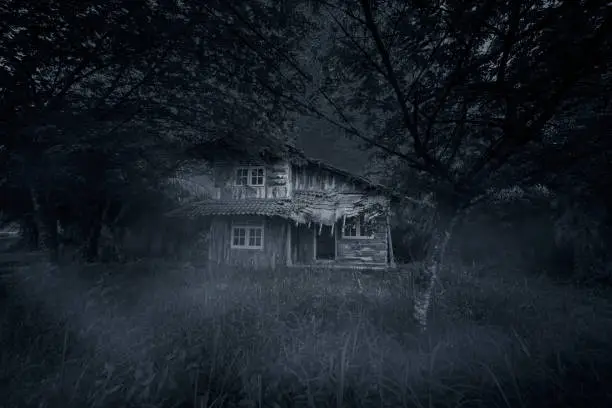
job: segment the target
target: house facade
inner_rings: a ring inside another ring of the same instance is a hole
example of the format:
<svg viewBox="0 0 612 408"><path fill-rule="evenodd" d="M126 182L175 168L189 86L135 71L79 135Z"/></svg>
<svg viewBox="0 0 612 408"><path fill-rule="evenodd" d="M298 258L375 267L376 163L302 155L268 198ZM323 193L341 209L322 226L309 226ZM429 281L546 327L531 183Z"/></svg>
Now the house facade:
<svg viewBox="0 0 612 408"><path fill-rule="evenodd" d="M184 205L180 213L191 218L205 218L209 224L208 259L211 264L228 264L264 268L274 268L280 266L320 266L366 268L385 268L394 264L389 221L390 198L383 187L319 161L308 158L295 148L290 148L289 153L278 157L241 157L213 161L214 197Z"/></svg>

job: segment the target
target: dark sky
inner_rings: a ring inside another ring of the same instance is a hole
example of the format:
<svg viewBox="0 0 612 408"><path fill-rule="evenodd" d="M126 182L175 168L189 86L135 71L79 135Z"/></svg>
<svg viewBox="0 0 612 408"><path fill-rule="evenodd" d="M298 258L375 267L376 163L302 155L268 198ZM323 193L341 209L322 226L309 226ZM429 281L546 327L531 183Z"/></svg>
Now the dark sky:
<svg viewBox="0 0 612 408"><path fill-rule="evenodd" d="M303 117L298 120L298 134L296 140L297 147L302 149L308 156L328 162L330 164L345 170L361 175L367 170L368 156L368 152L360 150L358 141L354 140L349 140L343 133L331 124L315 118Z"/></svg>
<svg viewBox="0 0 612 408"><path fill-rule="evenodd" d="M308 156L325 161L332 165L356 174L362 175L367 168L368 158L368 153L359 149L359 143L348 139L337 127L323 120L312 117L305 116L298 119L296 141L297 147L302 149ZM332 44L334 35L331 29L335 23L327 14L318 16L320 29L314 33L309 41L310 45L302 53L300 59L301 68L313 76L310 92L316 94L323 78L323 65ZM333 118L335 112L328 106L319 106L322 111Z"/></svg>

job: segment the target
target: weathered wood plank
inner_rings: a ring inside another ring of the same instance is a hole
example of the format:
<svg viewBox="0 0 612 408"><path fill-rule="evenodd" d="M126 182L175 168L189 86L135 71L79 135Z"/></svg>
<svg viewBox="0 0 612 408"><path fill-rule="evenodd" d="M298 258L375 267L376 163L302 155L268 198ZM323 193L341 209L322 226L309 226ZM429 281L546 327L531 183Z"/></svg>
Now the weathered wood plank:
<svg viewBox="0 0 612 408"><path fill-rule="evenodd" d="M216 217L212 220L211 225L209 244L209 262L259 268L274 267L287 264L287 255L285 237L286 222L282 219L256 216L226 216L222 217ZM264 225L263 249L231 248L231 227L236 224L245 225Z"/></svg>
<svg viewBox="0 0 612 408"><path fill-rule="evenodd" d="M251 198L280 198L291 197L294 190L300 190L345 193L339 197L350 197L352 206L353 195L363 193L358 186L347 177L313 164L302 166L290 165L286 160L267 163L250 160L243 160L235 162L219 162L214 166L215 184L218 189L217 198L224 199L247 200ZM274 267L281 264L311 264L315 262L315 248L316 226L294 225L292 221L276 218L250 217L265 225L265 241L263 249L241 249L231 248L231 222L246 218L237 216L217 218L211 227L210 249L209 253L212 261L259 267ZM360 262L371 264L388 264L392 259L389 249L389 228L385 215L374 221L371 226L373 234L371 239L342 237L342 222L338 221L332 230L335 237L335 263L355 264ZM263 166L265 170L265 186L236 186L236 168L244 166ZM314 211L335 211L334 203L324 201L318 202L315 198L308 208Z"/></svg>
<svg viewBox="0 0 612 408"><path fill-rule="evenodd" d="M343 193L354 193L359 191L353 183L349 182L343 177L328 170L320 168L316 166L293 166L291 179L293 188L296 190L317 191L332 191Z"/></svg>
<svg viewBox="0 0 612 408"><path fill-rule="evenodd" d="M383 263L387 263L388 239L388 235L386 221L386 217L379 217L374 219L371 226L373 234L371 239L357 238L352 238L339 236L337 242L337 259L339 262L346 261L357 261ZM339 224L337 228L340 232L342 227L339 222Z"/></svg>
<svg viewBox="0 0 612 408"><path fill-rule="evenodd" d="M284 162L279 162L271 164L261 163L250 161L244 161L235 163L223 162L216 163L213 170L215 182L215 187L220 188L216 198L221 199L239 199L262 198L285 198L289 196L289 179L288 164ZM265 179L264 186L236 186L236 171L238 167L250 166L263 166L265 169Z"/></svg>

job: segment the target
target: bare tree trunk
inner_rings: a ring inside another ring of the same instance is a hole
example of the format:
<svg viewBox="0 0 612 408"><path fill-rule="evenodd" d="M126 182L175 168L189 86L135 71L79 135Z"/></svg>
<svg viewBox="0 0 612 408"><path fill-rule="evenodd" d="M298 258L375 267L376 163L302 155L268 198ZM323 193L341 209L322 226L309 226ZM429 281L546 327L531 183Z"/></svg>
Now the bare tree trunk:
<svg viewBox="0 0 612 408"><path fill-rule="evenodd" d="M432 241L432 246L426 263L427 281L424 290L415 296L415 304L414 317L419 324L421 331L427 330L428 314L430 309L435 302L434 295L435 286L438 281L440 272L444 264L444 258L455 227L460 221L469 215L478 203L489 195L485 193L474 198L464 205L451 206L445 213L438 211L439 222ZM448 223L443 221L444 218L448 219Z"/></svg>
<svg viewBox="0 0 612 408"><path fill-rule="evenodd" d="M117 261L122 262L126 260L127 254L126 256L125 243L126 229L122 227L110 226L109 228L112 239L112 243L111 243L114 256Z"/></svg>
<svg viewBox="0 0 612 408"><path fill-rule="evenodd" d="M30 213L25 215L23 219L20 220L20 233L22 241L25 246L28 250L34 250L39 248L38 230L36 224L34 215Z"/></svg>
<svg viewBox="0 0 612 408"><path fill-rule="evenodd" d="M109 244L112 246L113 258L119 261L124 261L127 257L125 246L125 240L127 232L127 228L121 224L129 209L129 205L120 202L119 210L111 218L105 219L106 225L110 234L111 243ZM109 200L107 211L107 216L109 213L111 208L112 202Z"/></svg>
<svg viewBox="0 0 612 408"><path fill-rule="evenodd" d="M49 261L53 263L57 263L59 256L59 245L58 236L57 219L47 207L46 203L44 203L39 194L35 189L31 188L30 191L34 213L34 218L38 233L38 248L42 251L48 252Z"/></svg>
<svg viewBox="0 0 612 408"><path fill-rule="evenodd" d="M422 291L415 294L415 298L414 317L418 323L421 331L426 331L428 324L428 314L432 305L436 301L433 299L435 286L439 278L439 273L444 263L444 256L454 228L462 214L456 213L451 219L448 225L442 232L436 231L433 238L432 247L429 255L425 264L427 280Z"/></svg>
<svg viewBox="0 0 612 408"><path fill-rule="evenodd" d="M91 222L89 228L87 241L85 251L85 260L88 262L94 262L98 260L99 254L99 249L102 226L108 210L110 206L110 202L106 199L105 202L98 205L98 207L92 216Z"/></svg>

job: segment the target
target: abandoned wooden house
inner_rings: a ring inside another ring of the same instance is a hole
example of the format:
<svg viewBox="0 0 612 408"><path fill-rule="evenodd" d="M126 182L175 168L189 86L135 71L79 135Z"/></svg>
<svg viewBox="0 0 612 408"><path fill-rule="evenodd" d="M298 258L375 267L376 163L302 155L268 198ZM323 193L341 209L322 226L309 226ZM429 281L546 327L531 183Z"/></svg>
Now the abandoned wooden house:
<svg viewBox="0 0 612 408"><path fill-rule="evenodd" d="M231 159L213 160L214 196L208 199L190 203L176 212L191 218L206 218L209 231L208 261L214 263L269 268L280 266L298 266L327 265L333 267L368 268L385 268L394 264L389 221L390 197L384 187L320 161L306 157L301 151L289 146L287 153L280 155L235 156Z"/></svg>

